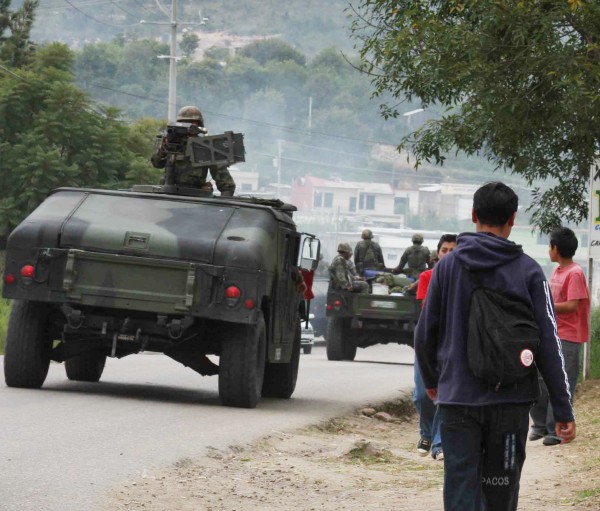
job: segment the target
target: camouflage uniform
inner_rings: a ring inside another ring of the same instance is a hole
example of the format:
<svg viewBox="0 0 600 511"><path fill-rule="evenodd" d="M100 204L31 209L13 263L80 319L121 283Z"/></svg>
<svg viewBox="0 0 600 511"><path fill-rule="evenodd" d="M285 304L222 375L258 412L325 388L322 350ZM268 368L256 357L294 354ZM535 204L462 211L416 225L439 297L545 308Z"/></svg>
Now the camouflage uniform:
<svg viewBox="0 0 600 511"><path fill-rule="evenodd" d="M236 187L235 183L229 171L226 166L215 166L207 168L201 166L195 165L192 150L192 144L188 144L186 140L184 153L175 155L175 173L178 185L208 190L212 191L212 184L207 181L208 169L222 196L233 196ZM181 108L178 113L177 118L177 122L187 122L192 123L200 127L204 127L204 122L203 115L197 107L189 105ZM151 161L154 167L159 168L165 168L167 160L167 155L161 143L156 153L151 157ZM197 137L197 135L188 137L191 138Z"/></svg>
<svg viewBox="0 0 600 511"><path fill-rule="evenodd" d="M206 187L208 170L210 170L211 177L215 181L217 188L221 193L229 191L232 196L236 187L235 183L227 167L210 167L210 169L195 166L192 162L191 153L191 144L186 144L185 153L175 155L175 171L178 178L178 184L190 187L211 189L211 186ZM151 162L155 168L164 168L167 160L167 154L160 148L151 158Z"/></svg>
<svg viewBox="0 0 600 511"><path fill-rule="evenodd" d="M374 280L375 283L379 283L387 285L390 293L403 293L407 292L407 289L411 283L409 279L394 275L390 273L384 273L377 276Z"/></svg>
<svg viewBox="0 0 600 511"><path fill-rule="evenodd" d="M341 255L337 255L333 260L329 267L330 283L334 288L346 290L352 285L352 292L367 294L369 293L369 288L368 283L360 280L352 261L346 259Z"/></svg>
<svg viewBox="0 0 600 511"><path fill-rule="evenodd" d="M354 259L358 273L363 276L365 270L381 270L385 269L384 259L381 248L378 243L371 240L362 239L356 244L354 252Z"/></svg>
<svg viewBox="0 0 600 511"><path fill-rule="evenodd" d="M408 277L418 278L421 272L422 272L428 268L428 264L430 260L430 252L428 248L419 244L414 244L406 249L401 257L399 265L393 270L393 273L405 273ZM406 270L403 268L408 265Z"/></svg>

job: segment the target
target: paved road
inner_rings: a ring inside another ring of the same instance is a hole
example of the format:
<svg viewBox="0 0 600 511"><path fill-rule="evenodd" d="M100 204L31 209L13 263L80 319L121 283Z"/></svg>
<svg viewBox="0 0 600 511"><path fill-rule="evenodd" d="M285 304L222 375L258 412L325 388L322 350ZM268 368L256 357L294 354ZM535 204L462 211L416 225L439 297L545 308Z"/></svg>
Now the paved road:
<svg viewBox="0 0 600 511"><path fill-rule="evenodd" d="M355 362L328 362L322 346L314 346L312 355L302 355L298 385L292 400L261 400L255 410L228 408L218 405L217 377L202 377L164 356L149 354L131 356L121 360L109 359L101 382L96 384L67 381L62 365L52 363L48 378L42 390L12 389L0 384L1 433L0 438L0 511L77 511L94 509L109 488L142 474L144 470L172 464L181 458L202 456L209 446L219 449L250 442L275 430L280 431L307 425L338 415L363 404L396 396L399 389L412 386L413 349L401 346L373 346L359 351Z"/></svg>

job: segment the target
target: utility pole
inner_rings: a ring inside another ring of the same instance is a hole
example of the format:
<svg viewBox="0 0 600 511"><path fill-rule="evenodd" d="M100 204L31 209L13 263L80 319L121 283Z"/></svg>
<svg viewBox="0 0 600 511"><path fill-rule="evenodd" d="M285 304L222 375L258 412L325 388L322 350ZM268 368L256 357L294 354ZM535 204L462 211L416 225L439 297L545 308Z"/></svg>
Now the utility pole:
<svg viewBox="0 0 600 511"><path fill-rule="evenodd" d="M277 197L278 199L281 195L281 168L282 146L282 140L278 138L278 147L277 168Z"/></svg>
<svg viewBox="0 0 600 511"><path fill-rule="evenodd" d="M168 112L167 117L169 122L176 121L177 102L176 97L176 82L177 70L176 66L178 58L177 55L177 29L178 25L177 18L177 0L172 0L170 22L152 22L144 20L139 21L143 24L169 25L171 27L170 38L170 55L159 55L158 58L170 58L169 75ZM200 23L190 22L181 22L180 25L204 25L208 18L203 18L199 10ZM158 0L157 3L161 11L167 16L168 13Z"/></svg>

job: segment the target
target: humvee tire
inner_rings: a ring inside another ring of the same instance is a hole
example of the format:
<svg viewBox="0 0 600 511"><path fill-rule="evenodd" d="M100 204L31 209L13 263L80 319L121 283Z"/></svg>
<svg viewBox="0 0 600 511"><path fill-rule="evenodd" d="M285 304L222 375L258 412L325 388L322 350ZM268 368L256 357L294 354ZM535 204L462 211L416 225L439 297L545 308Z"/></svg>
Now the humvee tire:
<svg viewBox="0 0 600 511"><path fill-rule="evenodd" d="M249 408L255 408L261 393L265 371L266 349L266 332L264 320L261 314L256 325L227 329L227 338L222 340L219 368L219 397L222 404L226 406Z"/></svg>
<svg viewBox="0 0 600 511"><path fill-rule="evenodd" d="M356 344L349 339L345 338L343 328L344 318L334 317L329 317L327 325L326 346L326 351L328 360L338 361L341 360L354 360L357 349Z"/></svg>
<svg viewBox="0 0 600 511"><path fill-rule="evenodd" d="M289 399L295 390L297 380L299 365L301 345L301 326L299 320L294 338L291 358L289 363L271 363L267 362L265 369L265 373L262 390L262 397L268 397Z"/></svg>
<svg viewBox="0 0 600 511"><path fill-rule="evenodd" d="M32 388L39 388L43 385L48 373L51 354L51 340L48 334L48 323L49 311L46 305L38 302L17 300L13 302L7 329L4 359L4 366L5 382L9 387Z"/></svg>
<svg viewBox="0 0 600 511"><path fill-rule="evenodd" d="M65 364L66 374L69 380L91 382L99 382L105 366L107 355L94 351L64 360Z"/></svg>
<svg viewBox="0 0 600 511"><path fill-rule="evenodd" d="M302 349L304 354L311 354L312 350L312 346L304 346Z"/></svg>

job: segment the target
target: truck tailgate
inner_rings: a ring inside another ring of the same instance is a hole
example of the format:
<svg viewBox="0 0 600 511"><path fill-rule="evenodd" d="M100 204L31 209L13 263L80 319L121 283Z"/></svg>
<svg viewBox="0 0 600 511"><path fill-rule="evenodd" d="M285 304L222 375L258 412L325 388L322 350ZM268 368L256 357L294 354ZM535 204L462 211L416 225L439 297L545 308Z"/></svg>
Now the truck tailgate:
<svg viewBox="0 0 600 511"><path fill-rule="evenodd" d="M412 297L405 296L362 294L357 294L354 299L354 313L357 317L396 320L409 320L414 319L416 302Z"/></svg>
<svg viewBox="0 0 600 511"><path fill-rule="evenodd" d="M191 310L197 286L196 264L192 263L113 254L98 253L72 249L68 253L63 282L63 288L69 300L86 305L165 313L184 313Z"/></svg>

